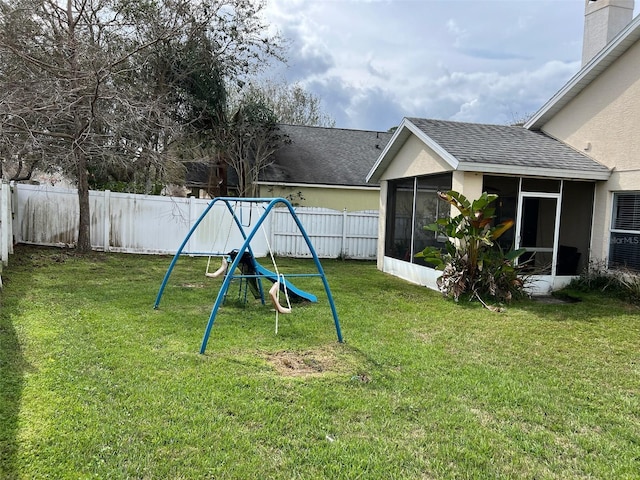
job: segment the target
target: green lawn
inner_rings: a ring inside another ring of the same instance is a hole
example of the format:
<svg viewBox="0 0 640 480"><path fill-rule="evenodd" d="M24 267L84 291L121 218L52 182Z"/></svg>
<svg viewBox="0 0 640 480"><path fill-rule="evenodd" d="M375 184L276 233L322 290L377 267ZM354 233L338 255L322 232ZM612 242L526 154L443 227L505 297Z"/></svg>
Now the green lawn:
<svg viewBox="0 0 640 480"><path fill-rule="evenodd" d="M323 262L341 321L345 344L338 344L327 299L319 278L303 278L293 283L319 296L319 304L295 305L292 314L280 317L278 336L274 333L275 313L267 306L228 301L218 315L204 356L197 352L221 280L204 278L206 258L180 258L158 310L151 308L170 257L97 254L81 257L59 250L19 247L4 272L0 322L0 479L79 478L118 479L431 479L450 478L611 479L640 478L640 309L603 295L585 295L579 303L551 304L529 301L512 304L502 313L492 313L475 303L454 303L433 292L378 272L373 263L327 260ZM315 271L312 261L277 259L282 273Z"/></svg>

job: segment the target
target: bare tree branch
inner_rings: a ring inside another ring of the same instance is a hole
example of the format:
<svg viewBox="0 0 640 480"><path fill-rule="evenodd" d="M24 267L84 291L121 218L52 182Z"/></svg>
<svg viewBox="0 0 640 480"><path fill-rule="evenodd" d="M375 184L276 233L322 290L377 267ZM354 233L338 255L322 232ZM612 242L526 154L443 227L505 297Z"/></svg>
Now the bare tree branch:
<svg viewBox="0 0 640 480"><path fill-rule="evenodd" d="M16 175L21 178L35 168L63 172L77 182L80 207L78 249L90 249L88 186L112 179L149 184L151 178L159 179L175 170L178 162L197 156L212 157L219 145L208 139L218 116L216 102L224 103L224 95L203 102L194 95L198 87L188 82L205 80L212 74L205 69L215 65L216 74L229 79L253 73L269 60L280 58L279 39L268 35L258 15L264 4L250 0L57 0L0 0L0 88L7 94L0 99L0 154L6 162L15 162ZM193 51L203 58L192 58Z"/></svg>

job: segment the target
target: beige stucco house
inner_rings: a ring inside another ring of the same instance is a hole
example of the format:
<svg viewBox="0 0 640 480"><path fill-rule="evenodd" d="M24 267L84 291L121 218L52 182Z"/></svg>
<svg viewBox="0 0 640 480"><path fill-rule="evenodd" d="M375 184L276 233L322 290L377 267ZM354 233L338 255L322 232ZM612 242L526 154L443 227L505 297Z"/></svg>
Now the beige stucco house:
<svg viewBox="0 0 640 480"><path fill-rule="evenodd" d="M380 183L380 216L378 266L381 270L433 288L439 273L421 263L413 255L428 245L439 245L444 240L421 228L438 217L451 213L447 205L439 204L435 191L454 189L473 200L484 191L499 194L498 219L514 218L517 224L503 241L517 248L524 247L539 272L532 288L534 293L544 293L562 286L593 261L640 270L640 136L637 131L640 126L640 17L633 19L634 0L585 0L585 36L582 69L522 127L462 123L414 118L405 118L367 176L368 181Z"/></svg>

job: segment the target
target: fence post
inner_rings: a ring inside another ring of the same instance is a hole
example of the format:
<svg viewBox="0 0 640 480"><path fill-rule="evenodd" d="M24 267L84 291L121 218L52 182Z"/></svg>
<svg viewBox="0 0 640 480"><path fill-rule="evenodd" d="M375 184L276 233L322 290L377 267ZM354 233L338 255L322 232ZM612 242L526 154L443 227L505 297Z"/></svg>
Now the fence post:
<svg viewBox="0 0 640 480"><path fill-rule="evenodd" d="M12 210L11 208L12 222L12 246L14 242L17 244L21 242L22 239L21 224L22 219L19 215L19 209L18 211L19 201L18 197L19 195L19 184L13 181L10 182L11 190L11 202ZM13 246L11 252L13 254Z"/></svg>
<svg viewBox="0 0 640 480"><path fill-rule="evenodd" d="M276 222L278 213L278 209L274 208L272 211L272 215L269 215L268 219L269 221L267 226L269 233L268 237L269 237L268 241L273 253L278 254L276 242L276 238L274 233L276 228L277 223Z"/></svg>
<svg viewBox="0 0 640 480"><path fill-rule="evenodd" d="M8 189L7 194L9 208L8 213L8 241L8 252L11 256L14 252L14 226L15 208L17 207L17 203L13 203L15 199L14 192L16 188L14 183L10 182L7 186Z"/></svg>
<svg viewBox="0 0 640 480"><path fill-rule="evenodd" d="M348 217L347 210L345 207L343 210L342 233L341 249L339 255L344 258L347 256L347 223Z"/></svg>
<svg viewBox="0 0 640 480"><path fill-rule="evenodd" d="M196 197L192 195L189 197L188 214L188 222L187 229L189 230L198 217L195 212L195 203ZM191 236L186 246L187 253L193 251L192 247Z"/></svg>
<svg viewBox="0 0 640 480"><path fill-rule="evenodd" d="M10 230L9 226L10 218L10 195L6 195L9 191L8 186L4 181L0 183L0 252L2 264L7 265L8 264L9 244L10 243L9 238Z"/></svg>
<svg viewBox="0 0 640 480"><path fill-rule="evenodd" d="M111 190L105 190L103 199L104 203L104 210L105 214L103 226L104 230L104 240L103 238L104 246L104 252L110 252L110 241L111 219L111 205L110 201L111 195Z"/></svg>

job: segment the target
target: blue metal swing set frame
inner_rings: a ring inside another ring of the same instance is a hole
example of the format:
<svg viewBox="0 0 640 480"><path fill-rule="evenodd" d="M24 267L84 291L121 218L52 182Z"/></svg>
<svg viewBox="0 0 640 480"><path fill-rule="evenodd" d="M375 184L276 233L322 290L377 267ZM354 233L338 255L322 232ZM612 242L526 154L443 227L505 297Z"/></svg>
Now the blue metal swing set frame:
<svg viewBox="0 0 640 480"><path fill-rule="evenodd" d="M296 274L288 274L283 277L321 277L332 313L338 341L342 343L343 339L338 316L327 279L319 259L310 239L296 214L294 209L290 202L284 198L250 198L228 197L216 197L209 204L193 225L174 256L164 277L156 298L154 309L158 309L166 284L179 257L183 254L188 254L184 249L192 235L214 205L219 202L223 202L231 214L235 223L242 235L244 241L228 269L211 312L204 334L200 349L201 354L205 353L208 339L218 311L224 300L232 280L236 278L242 279L257 278L260 286L262 277L273 281L272 273L262 267L257 269L255 275L235 274L236 270L245 252L249 252L253 259L253 253L251 249L251 241L271 211L276 205L281 204L287 207L306 243L313 258L318 273ZM232 205L236 205L241 202L252 204L267 204L261 216L248 234L246 232ZM309 299L313 302L313 296L309 294Z"/></svg>

